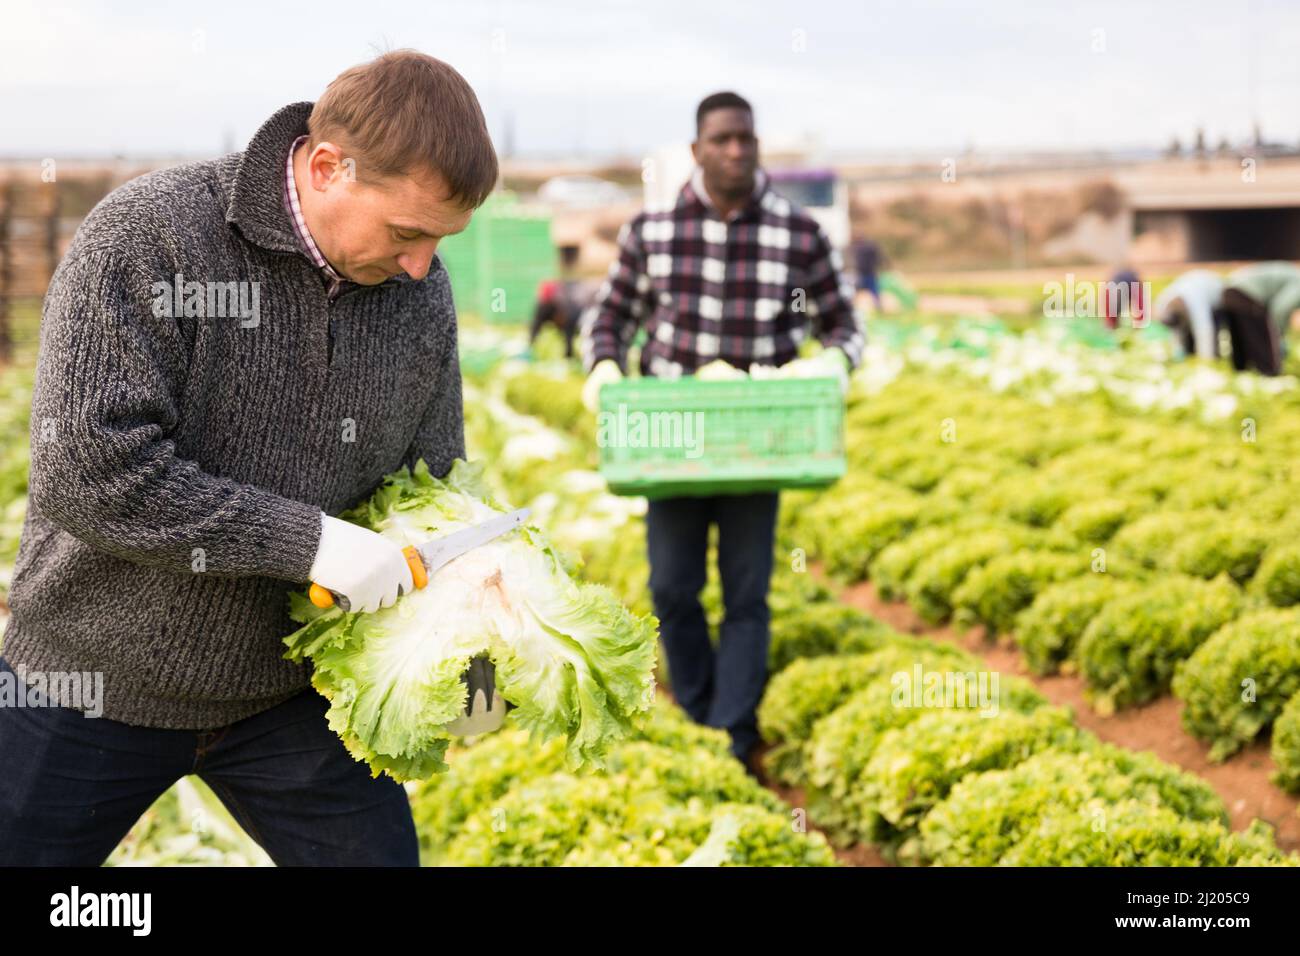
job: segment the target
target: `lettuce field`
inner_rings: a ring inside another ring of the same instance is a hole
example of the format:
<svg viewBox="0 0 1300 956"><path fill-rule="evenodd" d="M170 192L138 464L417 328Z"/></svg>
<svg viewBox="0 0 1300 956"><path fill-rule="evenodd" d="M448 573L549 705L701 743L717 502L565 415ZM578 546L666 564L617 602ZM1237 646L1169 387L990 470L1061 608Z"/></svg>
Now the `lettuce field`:
<svg viewBox="0 0 1300 956"><path fill-rule="evenodd" d="M828 490L783 493L771 598L770 681L760 709L766 783L760 783L729 755L726 734L691 723L671 700L671 676L659 665L654 703L625 715L629 731L602 747L601 767L577 766L572 739L529 737L528 715L512 714L503 730L410 757L407 768L445 761L446 772L409 774L408 790L427 866L829 866L859 864L970 866L1292 866L1300 861L1300 621L1300 395L1293 378L1261 379L1192 363L1165 364L1156 343L1137 338L1106 349L1035 330L1017 336L982 324L869 327L869 351L849 390L845 429L849 475ZM611 496L597 470L594 418L581 403L581 371L541 349L525 358L503 333L475 330L466 334L464 401L469 458L481 464L482 493L509 507L527 506L573 586L611 594L629 623L650 615L642 499ZM266 865L269 861L200 781L187 777L159 800L112 855L112 865ZM0 596L11 568L24 506L31 372L15 366L0 391ZM722 616L719 583L711 577L703 601L715 626Z"/></svg>

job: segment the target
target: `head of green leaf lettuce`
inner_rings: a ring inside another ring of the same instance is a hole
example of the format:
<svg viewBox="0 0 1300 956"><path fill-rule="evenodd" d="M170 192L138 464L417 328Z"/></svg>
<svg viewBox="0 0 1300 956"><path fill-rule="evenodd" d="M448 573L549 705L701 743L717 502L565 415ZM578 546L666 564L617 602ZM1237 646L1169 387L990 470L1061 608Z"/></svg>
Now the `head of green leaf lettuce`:
<svg viewBox="0 0 1300 956"><path fill-rule="evenodd" d="M312 685L329 700L328 722L355 758L399 781L423 779L446 769L447 723L462 715L468 692L460 677L474 656L485 653L496 666L497 691L515 707L508 719L540 739L567 736L566 761L569 767L600 766L610 745L624 738L653 701L657 620L632 614L604 587L574 582L561 558L537 527L524 526L455 558L430 577L427 586L401 598L391 607L369 614L315 608L304 592L291 594L291 616L304 626L286 638L286 659L313 663ZM387 476L371 498L339 516L385 535L400 546L415 545L476 525L509 510L492 497L479 465L457 460L444 478L433 477L422 459L411 469L404 468Z"/></svg>

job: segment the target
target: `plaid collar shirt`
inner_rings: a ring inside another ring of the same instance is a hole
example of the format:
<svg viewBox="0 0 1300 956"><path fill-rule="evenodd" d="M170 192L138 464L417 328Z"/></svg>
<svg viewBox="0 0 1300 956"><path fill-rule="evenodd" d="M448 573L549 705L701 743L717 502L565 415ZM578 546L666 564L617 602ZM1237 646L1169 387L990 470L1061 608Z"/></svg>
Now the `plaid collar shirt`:
<svg viewBox="0 0 1300 956"><path fill-rule="evenodd" d="M826 347L840 347L855 367L860 361L865 338L852 304L852 288L843 281L841 259L814 218L773 191L761 172L749 202L725 222L707 199L698 169L671 209L641 211L620 233L618 255L594 303L583 317L583 359L588 370L604 358L624 364L626 350L638 328L644 325L647 335L640 362L642 374L663 377L681 376L719 358L746 370L751 363L781 365L796 357L800 343L812 332Z"/></svg>
<svg viewBox="0 0 1300 956"><path fill-rule="evenodd" d="M327 286L327 296L330 301L336 299L341 292L355 284L341 276L323 256L311 235L303 216L297 189L293 166L294 155L301 144L307 141L308 137L304 135L295 140L290 148L286 164L286 172L284 200L296 236L304 252L322 273L323 278Z"/></svg>

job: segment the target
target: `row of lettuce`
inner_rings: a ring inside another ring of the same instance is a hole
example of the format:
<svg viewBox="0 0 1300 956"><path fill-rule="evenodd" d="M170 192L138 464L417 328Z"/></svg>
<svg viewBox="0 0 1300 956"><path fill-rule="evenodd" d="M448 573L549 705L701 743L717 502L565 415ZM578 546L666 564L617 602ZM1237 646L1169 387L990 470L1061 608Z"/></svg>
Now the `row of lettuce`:
<svg viewBox="0 0 1300 956"><path fill-rule="evenodd" d="M881 635L881 649L865 654L841 654L796 661L773 678L759 714L763 734L777 745L770 753L770 770L784 785L803 788L809 814L837 843L871 842L898 863L954 866L1235 866L1296 865L1300 860L1279 851L1266 824L1256 820L1243 832L1230 831L1225 806L1206 782L1146 753L1131 752L1105 743L1075 725L1068 710L1052 707L1026 680L983 671L979 660L960 649L902 635Z"/></svg>
<svg viewBox="0 0 1300 956"><path fill-rule="evenodd" d="M835 857L822 835L808 830L775 795L757 783L729 753L726 733L693 724L677 707L661 700L642 724L636 738L614 747L602 772L576 774L565 770L563 740L537 745L526 732L509 727L448 753L451 770L410 788L423 860L430 865L483 866L835 866Z"/></svg>
<svg viewBox="0 0 1300 956"><path fill-rule="evenodd" d="M1279 720L1273 739L1279 784L1295 787L1300 758L1294 747L1300 685L1300 513L1294 469L1300 460L1300 416L1262 402L1255 418L1218 426L1145 419L1087 399L1061 408L912 369L874 393L856 392L846 419L850 476L824 495L791 495L782 544L805 551L844 584L870 580L883 598L906 600L928 622L982 627L1016 642L1034 672L1077 671L1087 683L1089 700L1101 713L1139 704L1171 691L1184 700L1187 730L1210 743L1213 759L1225 759Z"/></svg>
<svg viewBox="0 0 1300 956"><path fill-rule="evenodd" d="M1206 783L1151 756L1108 746L1075 725L1067 711L1050 707L1025 679L986 673L978 659L957 648L896 633L869 615L839 604L829 589L798 569L809 516L817 514L842 530L825 541L851 543L855 502L845 485L829 495L792 496L785 507L772 598L773 626L770 666L774 676L760 711L761 730L770 742L769 771L783 785L801 790L808 818L840 845L872 842L891 858L909 864L982 865L1265 865L1297 862L1278 851L1264 823L1233 834L1223 804ZM590 474L589 420L580 403L580 380L563 367L507 365L472 391L482 428L473 430L495 462L507 497L536 502L565 519L553 525L557 534L581 516L591 525L566 543L584 558L583 576L609 584L632 606L646 603L643 530L633 503L610 497ZM900 699L899 682L939 674L958 693ZM711 578L703 601L713 620L722 615L717 581ZM870 497L855 500L867 512L877 503ZM557 493L556 489L584 488L584 494Z"/></svg>

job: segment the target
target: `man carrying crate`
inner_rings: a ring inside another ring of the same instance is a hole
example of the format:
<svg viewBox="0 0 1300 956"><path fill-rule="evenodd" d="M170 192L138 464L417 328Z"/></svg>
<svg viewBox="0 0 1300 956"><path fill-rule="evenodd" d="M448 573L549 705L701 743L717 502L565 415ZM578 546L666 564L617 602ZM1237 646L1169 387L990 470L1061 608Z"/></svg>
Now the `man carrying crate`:
<svg viewBox="0 0 1300 956"><path fill-rule="evenodd" d="M583 318L583 359L589 374L583 400L595 411L601 387L622 378L627 345L643 322L647 334L640 358L641 375L672 378L719 359L744 370L754 364L780 366L794 359L811 326L825 347L818 357L828 376L843 379L860 359L864 336L852 306L852 289L842 280L840 259L815 219L770 189L766 175L758 167L758 146L750 103L732 92L707 96L697 108L697 136L691 147L697 167L671 209L640 212L621 232L617 258L597 298ZM767 599L772 569L778 492L651 500L646 518L651 590L676 699L695 721L729 731L734 754L754 773L754 749L759 741L756 712L766 684L770 618ZM718 566L726 612L715 652L699 596L705 584L709 524L718 525Z"/></svg>

